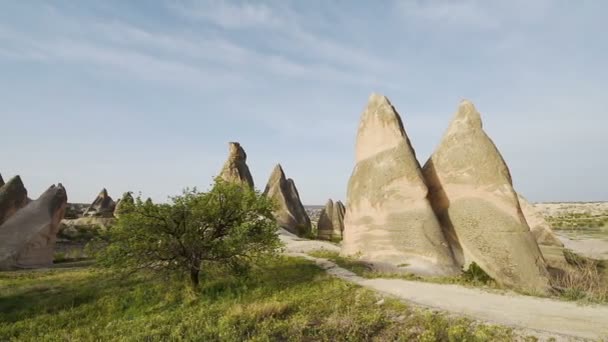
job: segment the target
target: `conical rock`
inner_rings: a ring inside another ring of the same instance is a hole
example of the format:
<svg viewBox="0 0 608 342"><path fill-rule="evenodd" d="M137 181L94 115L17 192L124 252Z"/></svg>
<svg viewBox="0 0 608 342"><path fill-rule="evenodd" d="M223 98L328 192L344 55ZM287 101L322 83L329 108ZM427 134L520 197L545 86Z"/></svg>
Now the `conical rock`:
<svg viewBox="0 0 608 342"><path fill-rule="evenodd" d="M372 93L360 121L356 143L356 163L348 184L342 248L342 255L357 256L366 261L372 262L376 267L425 275L446 275L458 272L449 248L438 221L427 198L428 189L425 184L415 153L405 132L400 116L386 97Z"/></svg>
<svg viewBox="0 0 608 342"><path fill-rule="evenodd" d="M119 218L121 214L125 212L125 208L130 205L134 205L134 199L132 195L132 192L125 192L121 198L117 202L114 211L114 217Z"/></svg>
<svg viewBox="0 0 608 342"><path fill-rule="evenodd" d="M254 187L254 182L246 162L247 156L244 150L238 142L229 142L229 154L228 158L219 174L220 178L228 182L233 182L245 184L249 186L252 190Z"/></svg>
<svg viewBox="0 0 608 342"><path fill-rule="evenodd" d="M463 101L440 144L424 167L423 171L429 188L431 201L435 210L443 225L457 262L466 269L473 261L500 284L532 290L547 291L548 281L545 263L538 246L523 216L516 193L513 189L510 172L499 151L483 129L480 115L470 101Z"/></svg>
<svg viewBox="0 0 608 342"><path fill-rule="evenodd" d="M104 187L92 203L87 209L84 213L84 216L105 217L112 218L114 212L116 204L113 200L108 194L107 190Z"/></svg>
<svg viewBox="0 0 608 342"><path fill-rule="evenodd" d="M36 200L31 202L8 219L5 223L0 226L0 270L16 268L28 268L52 265L56 237L67 206L67 194L61 183L58 186L52 186Z"/></svg>
<svg viewBox="0 0 608 342"><path fill-rule="evenodd" d="M287 179L280 164L277 164L272 173L265 189L264 194L275 201L278 207L275 210L274 214L279 226L292 233L302 236L310 233L311 229L311 222L300 199L295 183L292 179Z"/></svg>
<svg viewBox="0 0 608 342"><path fill-rule="evenodd" d="M27 191L20 177L21 176L15 176L0 188L0 225L13 215L20 209L26 205L29 201L27 197Z"/></svg>
<svg viewBox="0 0 608 342"><path fill-rule="evenodd" d="M342 240L342 233L344 229L344 221L345 206L339 201L334 203L330 198L320 213L318 224L317 222L317 238L323 240Z"/></svg>

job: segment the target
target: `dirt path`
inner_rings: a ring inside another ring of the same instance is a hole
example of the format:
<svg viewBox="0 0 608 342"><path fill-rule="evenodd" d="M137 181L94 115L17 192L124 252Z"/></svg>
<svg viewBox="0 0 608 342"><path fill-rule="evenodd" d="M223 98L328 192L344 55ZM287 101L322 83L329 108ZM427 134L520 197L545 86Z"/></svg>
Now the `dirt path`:
<svg viewBox="0 0 608 342"><path fill-rule="evenodd" d="M482 290L455 285L428 283L395 279L366 279L338 266L329 260L311 257L305 253L313 250L324 249L333 251L340 250L337 246L324 242L300 239L288 233L280 235L286 246L286 253L312 260L331 274L342 279L404 300L418 305L468 317L473 319L530 331L532 335L545 336L553 336L560 340L567 340L571 338L586 339L608 339L608 306L584 306L574 303L514 294L501 294L486 292Z"/></svg>

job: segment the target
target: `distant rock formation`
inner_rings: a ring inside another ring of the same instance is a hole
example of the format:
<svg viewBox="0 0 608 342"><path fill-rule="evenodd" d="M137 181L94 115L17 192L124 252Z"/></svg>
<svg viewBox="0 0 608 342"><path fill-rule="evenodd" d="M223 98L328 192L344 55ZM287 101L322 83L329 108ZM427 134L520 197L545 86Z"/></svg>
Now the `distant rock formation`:
<svg viewBox="0 0 608 342"><path fill-rule="evenodd" d="M338 201L334 203L330 198L321 212L317 225L317 238L323 240L342 240L342 233L344 229L344 220L345 208L342 202Z"/></svg>
<svg viewBox="0 0 608 342"><path fill-rule="evenodd" d="M254 182L246 162L247 156L244 150L238 142L229 142L229 155L219 175L220 178L228 182L233 182L245 184L249 186L252 190L254 187Z"/></svg>
<svg viewBox="0 0 608 342"><path fill-rule="evenodd" d="M124 214L125 206L128 205L133 205L134 203L134 199L132 195L132 192L125 192L122 197L116 204L114 212L114 216L118 219L123 212Z"/></svg>
<svg viewBox="0 0 608 342"><path fill-rule="evenodd" d="M21 176L15 176L0 188L0 226L10 217L29 202L27 195L27 191L20 177Z"/></svg>
<svg viewBox="0 0 608 342"><path fill-rule="evenodd" d="M544 218L542 214L530 203L522 196L518 193L518 199L525 219L534 237L540 248L542 254L547 264L554 268L566 268L568 264L564 254L564 245L557 237L554 233L550 225Z"/></svg>
<svg viewBox="0 0 608 342"><path fill-rule="evenodd" d="M87 209L84 213L84 216L101 217L107 217L105 218L113 217L113 214L116 204L113 200L108 194L107 190L104 187L99 194L92 203Z"/></svg>
<svg viewBox="0 0 608 342"><path fill-rule="evenodd" d="M1 173L0 176L0 187L1 187L5 184L4 179L3 180Z"/></svg>
<svg viewBox="0 0 608 342"><path fill-rule="evenodd" d="M279 226L290 232L301 236L311 233L311 222L301 202L295 183L292 179L287 179L280 164L277 164L270 177L264 192L265 195L275 200L278 206L274 213L276 219Z"/></svg>
<svg viewBox="0 0 608 342"><path fill-rule="evenodd" d="M356 163L348 184L347 201L343 236L342 255L358 256L362 259L374 263L375 267L426 275L447 275L459 272L439 223L427 198L428 189L425 184L418 161L403 126L400 116L385 96L372 94L366 108L361 117L356 142Z"/></svg>
<svg viewBox="0 0 608 342"><path fill-rule="evenodd" d="M80 203L68 203L67 206L65 214L64 219L76 219L80 218L84 216L84 212L89 208L90 204Z"/></svg>
<svg viewBox="0 0 608 342"><path fill-rule="evenodd" d="M546 266L538 246L522 214L517 195L513 189L510 172L500 153L490 138L484 132L480 115L470 101L462 101L456 114L440 144L424 167L423 171L430 191L429 196L435 210L443 225L457 263L466 268L474 262L496 281L502 284L531 290L546 291L548 287Z"/></svg>
<svg viewBox="0 0 608 342"><path fill-rule="evenodd" d="M5 223L0 226L0 270L16 268L28 268L52 265L57 233L67 205L67 194L61 183L58 186L52 186L36 200L31 202L8 219Z"/></svg>

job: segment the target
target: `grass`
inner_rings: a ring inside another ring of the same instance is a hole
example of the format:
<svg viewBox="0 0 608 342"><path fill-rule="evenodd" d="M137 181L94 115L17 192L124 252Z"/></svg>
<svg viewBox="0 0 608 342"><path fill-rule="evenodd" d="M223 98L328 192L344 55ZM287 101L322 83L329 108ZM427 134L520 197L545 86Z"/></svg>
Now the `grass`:
<svg viewBox="0 0 608 342"><path fill-rule="evenodd" d="M477 341L512 341L515 334L508 328L479 324L466 319L449 318L441 314L409 307L401 302L387 298L382 300L373 292L329 276L315 265L305 260L281 257L245 276L237 277L218 270L206 273L198 292L193 292L184 281L139 275L120 280L91 268L6 272L0 274L0 341L57 341L61 340L94 341L118 340L125 341L191 341Z"/></svg>
<svg viewBox="0 0 608 342"><path fill-rule="evenodd" d="M567 261L572 267L568 270L555 273L551 279L551 285L557 292L560 298L569 300L596 303L608 303L608 285L607 262L600 261L582 257L566 249L565 256Z"/></svg>
<svg viewBox="0 0 608 342"><path fill-rule="evenodd" d="M596 230L606 228L608 228L608 212L604 212L600 214L580 213L570 213L547 217L548 223L557 230Z"/></svg>
<svg viewBox="0 0 608 342"><path fill-rule="evenodd" d="M467 271L458 276L452 277L423 277L408 273L392 273L380 272L373 269L368 263L352 258L340 256L337 252L321 250L309 253L311 256L328 259L334 262L341 267L346 269L360 276L367 278L377 278L400 279L446 284L456 284L474 287L484 287L490 289L503 289L494 281L479 267L475 264Z"/></svg>
<svg viewBox="0 0 608 342"><path fill-rule="evenodd" d="M569 301L576 301L582 303L591 303L608 304L608 262L603 262L579 256L569 250L565 250L566 259L571 266L567 271L553 270L550 274L550 283L553 290L549 295L515 290L520 294L533 296L546 297ZM400 279L445 284L455 284L470 287L483 288L487 290L498 291L507 290L488 276L480 267L473 263L469 269L458 276L452 277L422 277L407 273L387 273L375 271L365 262L342 256L335 252L325 251L313 251L310 255L316 257L323 258L333 261L339 266L365 278L379 278Z"/></svg>

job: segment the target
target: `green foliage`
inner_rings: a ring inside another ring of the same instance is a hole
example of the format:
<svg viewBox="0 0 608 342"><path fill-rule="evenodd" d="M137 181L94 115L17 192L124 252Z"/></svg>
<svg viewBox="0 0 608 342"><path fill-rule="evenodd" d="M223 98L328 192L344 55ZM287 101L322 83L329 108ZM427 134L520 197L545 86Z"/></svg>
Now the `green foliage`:
<svg viewBox="0 0 608 342"><path fill-rule="evenodd" d="M98 260L100 265L129 272L144 269L162 272L174 271L180 274L189 274L193 287L198 285L200 271L212 264L219 263L230 266L237 270L242 270L252 262L273 254L278 251L280 244L276 231L276 224L272 214L273 204L269 199L259 193L242 186L218 180L209 192L199 192L195 190L185 190L182 195L171 198L171 202L166 204L155 204L150 201L142 201L140 196L133 202L122 205L121 214L114 228L109 230L106 239L108 245L100 249Z"/></svg>
<svg viewBox="0 0 608 342"><path fill-rule="evenodd" d="M605 230L608 226L608 212L598 213L600 214L580 213L568 213L555 216L547 217L547 221L551 224L554 229L561 230Z"/></svg>
<svg viewBox="0 0 608 342"><path fill-rule="evenodd" d="M276 257L245 277L237 276L221 267L208 268L203 271L198 295L182 282L165 282L143 271L129 278L120 279L91 268L41 271L0 272L0 341L32 341L219 341L512 341L515 337L510 329L476 323L466 319L454 319L441 314L409 307L399 301L388 298L381 302L380 297L371 291L329 276L314 264L301 259Z"/></svg>

